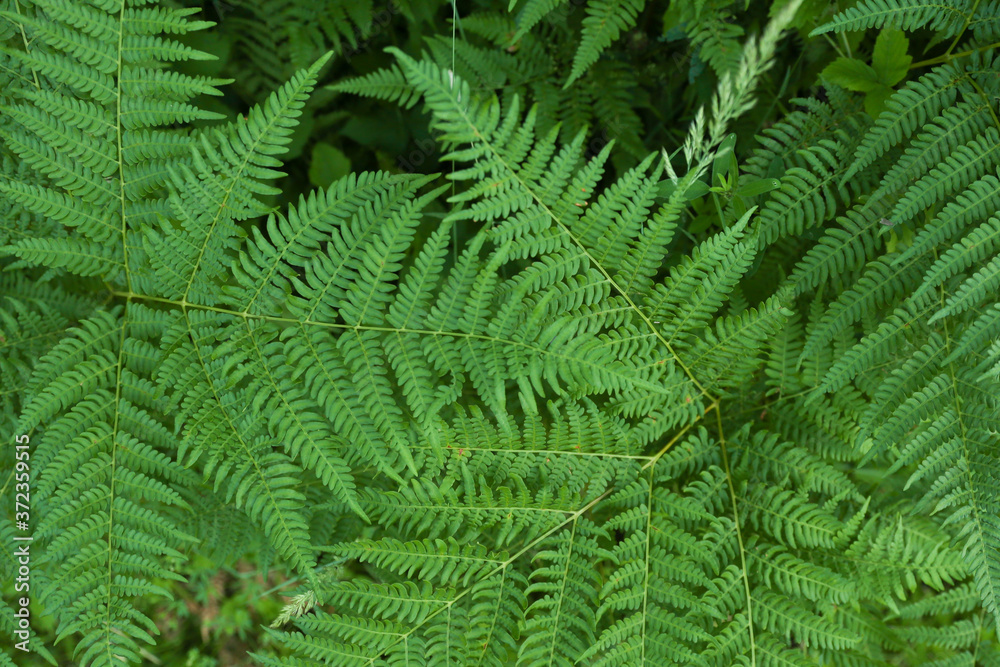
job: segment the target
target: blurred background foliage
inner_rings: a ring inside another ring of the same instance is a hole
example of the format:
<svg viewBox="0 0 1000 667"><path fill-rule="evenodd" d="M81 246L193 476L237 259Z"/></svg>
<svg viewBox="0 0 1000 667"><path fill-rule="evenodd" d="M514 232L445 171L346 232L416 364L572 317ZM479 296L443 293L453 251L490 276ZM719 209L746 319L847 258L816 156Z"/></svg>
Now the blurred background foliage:
<svg viewBox="0 0 1000 667"><path fill-rule="evenodd" d="M187 36L192 45L218 56L219 61L185 63L186 71L234 79L225 97L200 99L201 105L230 116L243 113L292 75L330 49L336 53L320 82L328 84L388 67L394 63L383 47L395 46L412 55L429 54L443 67L452 67L476 89L496 91L503 103L516 93L539 105L542 132L560 121L562 137L568 139L587 126L592 152L613 139L618 148L613 157L617 172L606 175L609 181L653 150L677 148L695 111L707 103L721 73L734 66L743 41L785 3L712 1L645 2L631 29L624 31L583 75L567 87L587 10L587 0L567 0L536 22L526 34L517 34L522 0L509 13L505 2L418 0L333 0L325 3L296 0L184 0L184 5L201 7L205 18L218 22L214 28ZM288 155L283 197L288 201L351 170L385 169L389 171L431 173L440 171L439 155L419 106L403 109L371 99L335 93L320 86L310 101ZM806 1L797 13L794 38L785 40L777 60L760 89L758 106L735 126L738 156L750 152L753 136L792 108L792 98L817 94L817 76L834 58L870 53L875 45L861 43L862 34L806 39L809 31L852 2ZM471 67L467 54L482 53L493 66L487 71Z"/></svg>

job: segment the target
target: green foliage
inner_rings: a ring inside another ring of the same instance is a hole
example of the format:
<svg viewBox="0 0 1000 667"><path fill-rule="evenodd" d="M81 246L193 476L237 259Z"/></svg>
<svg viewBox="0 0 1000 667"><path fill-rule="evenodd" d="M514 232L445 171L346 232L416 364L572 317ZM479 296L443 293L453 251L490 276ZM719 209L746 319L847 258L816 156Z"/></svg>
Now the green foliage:
<svg viewBox="0 0 1000 667"><path fill-rule="evenodd" d="M31 659L55 664L470 665L1000 665L1000 462L997 458L1000 398L1000 168L995 3L865 0L834 12L822 3L778 2L759 11L741 3L534 2L487 8L415 0L381 11L366 2L157 3L144 0L3 0L0 4L0 417L4 438L30 437L30 528L0 515L0 587L14 593L17 536L31 533ZM24 467L9 447L0 456L3 499L12 508ZM644 52L673 67L672 42L690 49L669 75L653 75L638 64ZM649 19L664 22L661 52L642 44ZM12 637L19 620L4 606L0 630ZM23 657L6 643L0 665Z"/></svg>
<svg viewBox="0 0 1000 667"><path fill-rule="evenodd" d="M892 87L905 77L912 58L907 55L908 41L903 32L895 29L882 30L876 41L871 66L854 58L840 57L824 69L823 77L830 82L850 90L868 93L865 99L865 109L871 117L877 118L886 101L894 92Z"/></svg>

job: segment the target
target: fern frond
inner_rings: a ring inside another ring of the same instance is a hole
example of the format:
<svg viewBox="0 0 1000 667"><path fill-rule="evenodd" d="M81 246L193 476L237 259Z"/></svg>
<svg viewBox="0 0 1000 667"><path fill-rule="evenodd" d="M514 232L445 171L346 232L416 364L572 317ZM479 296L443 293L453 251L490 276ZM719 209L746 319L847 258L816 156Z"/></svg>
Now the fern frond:
<svg viewBox="0 0 1000 667"><path fill-rule="evenodd" d="M738 50L726 3L700 0L680 15L710 18L683 28L719 73L719 87L674 154L644 149L638 70L605 54L646 8L642 2L588 2L580 45L567 50L560 2L525 2L518 17L483 11L454 26L478 42L424 34L439 18L435 1L400 6L427 46L420 57L392 48L389 69L333 84L325 94L356 93L426 111L445 174L350 173L288 204L278 182L311 121L307 100L337 49L360 45L373 19L369 0L339 0L319 9L286 0L254 0L229 25L256 26L237 41L234 63L254 62L242 90L254 97L291 62L303 65L246 115L223 125L195 103L225 81L176 71L170 63L207 57L170 36L209 26L192 11L139 0L0 3L0 256L0 424L31 437L38 601L83 667L141 662L160 627L154 617L185 579L246 561L298 583L255 657L267 665L764 665L969 664L994 660L1000 583L997 435L1000 430L1000 240L993 56L974 39L993 34L994 1L953 3L939 17L918 1L865 0L818 30L900 25L935 29L955 42L928 73L895 92L876 121L848 91L835 86L768 126L741 174L729 126L753 106L753 90L773 59L783 27L806 24L820 10L782 2L761 37ZM711 194L718 202L718 230L678 232L712 163L733 165ZM0 520L0 576L13 573L12 525ZM261 31L260 10L289 23ZM315 119L325 129L345 115L336 111ZM576 52L568 77L556 68ZM0 470L16 463L6 447Z"/></svg>
<svg viewBox="0 0 1000 667"><path fill-rule="evenodd" d="M963 0L946 3L915 0L861 0L857 7L848 8L835 16L833 20L815 29L811 34L820 34L832 31L840 32L873 28L896 27L905 30L912 30L923 28L942 31L946 37L954 35L969 17L972 10L971 4Z"/></svg>
<svg viewBox="0 0 1000 667"><path fill-rule="evenodd" d="M150 384L140 358L142 351L128 341L128 326L121 313L98 313L84 322L39 361L32 378L32 399L23 409L17 432L29 432L40 424L71 417L70 407L87 421L72 440L59 442L44 438L37 449L52 451L36 488L45 509L35 535L49 542L41 561L56 564L60 587L43 589L47 606L59 610L61 635L80 631L83 636L77 650L82 664L113 664L119 655L138 661L141 641L150 642L157 629L153 621L132 606L132 600L139 595L169 595L157 581L181 578L162 562L163 556L181 557L179 550L189 539L165 510L174 507L186 507L186 503L166 482L180 482L185 471L161 451L177 447L170 434L159 428L152 414L158 407L151 399Z"/></svg>
<svg viewBox="0 0 1000 667"><path fill-rule="evenodd" d="M587 17L583 20L580 44L574 58L573 64L569 77L564 85L568 87L582 75L597 59L602 51L618 38L621 33L634 25L638 15L645 6L645 0L589 0L587 8Z"/></svg>
<svg viewBox="0 0 1000 667"><path fill-rule="evenodd" d="M842 183L848 181L892 146L909 136L944 109L953 105L957 97L959 87L967 76L949 64L943 64L916 80L910 81L887 100L885 108L865 137L855 153L854 160L843 176Z"/></svg>

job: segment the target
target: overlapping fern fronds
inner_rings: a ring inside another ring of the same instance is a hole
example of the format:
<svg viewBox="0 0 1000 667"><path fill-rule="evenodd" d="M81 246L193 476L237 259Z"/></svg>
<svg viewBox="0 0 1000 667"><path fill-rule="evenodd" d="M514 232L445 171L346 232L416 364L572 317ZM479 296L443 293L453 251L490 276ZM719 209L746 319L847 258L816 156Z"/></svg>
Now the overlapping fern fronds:
<svg viewBox="0 0 1000 667"><path fill-rule="evenodd" d="M610 179L614 143L588 153L585 128L567 133L515 90L498 97L442 66L439 44L419 59L393 48L394 69L337 84L334 89L423 108L453 170L442 177L369 172L346 176L282 209L268 207L287 147L328 55L300 71L235 123L191 130L190 122L214 118L191 102L224 82L174 73L165 63L204 55L165 36L205 26L181 10L131 3L38 0L0 13L11 24L1 56L14 92L3 94L2 250L3 285L0 424L32 438L38 598L84 666L139 663L156 640L149 600L166 595L195 552L226 564L261 547L303 584L257 659L263 664L579 665L893 664L932 654L948 665L994 660L1000 569L996 455L1000 316L998 254L995 56L988 50L951 51L895 93L875 121L856 99L831 85L828 103L812 100L766 131L739 182L777 173L778 188L746 210L721 201L718 231L678 252L688 194L716 160L729 123L753 105L752 93L796 7L794 2L720 74L719 93L689 128L681 162L656 152ZM870 0L833 19L830 30L901 24L990 39L979 10L957 2L946 20L920 5ZM633 20L639 5L615 12L613 4L588 10L589 40L573 76L600 65L590 57ZM528 3L521 13L526 26L555 5ZM461 52L472 70L494 63L472 48ZM14 561L2 550L0 573Z"/></svg>

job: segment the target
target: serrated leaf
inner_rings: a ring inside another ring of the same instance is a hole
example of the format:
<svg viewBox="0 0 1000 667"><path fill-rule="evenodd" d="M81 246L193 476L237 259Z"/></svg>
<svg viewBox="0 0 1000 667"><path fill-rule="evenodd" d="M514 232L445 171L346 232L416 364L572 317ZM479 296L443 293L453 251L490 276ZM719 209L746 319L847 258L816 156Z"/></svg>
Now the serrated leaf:
<svg viewBox="0 0 1000 667"><path fill-rule="evenodd" d="M821 76L833 83L849 90L860 92L868 92L877 88L881 85L877 72L870 66L856 58L839 57L822 70Z"/></svg>
<svg viewBox="0 0 1000 667"><path fill-rule="evenodd" d="M891 28L885 28L880 33L876 41L872 61L872 66L880 81L887 86L894 86L905 77L913 58L907 54L909 41L902 30Z"/></svg>

